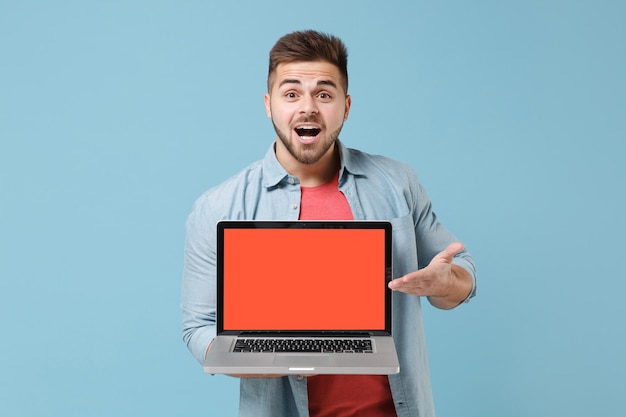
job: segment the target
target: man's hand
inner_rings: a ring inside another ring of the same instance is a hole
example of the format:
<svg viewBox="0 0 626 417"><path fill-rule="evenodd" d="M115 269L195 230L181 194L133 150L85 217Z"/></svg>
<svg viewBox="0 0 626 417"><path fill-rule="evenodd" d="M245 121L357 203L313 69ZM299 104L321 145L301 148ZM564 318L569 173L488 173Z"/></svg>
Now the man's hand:
<svg viewBox="0 0 626 417"><path fill-rule="evenodd" d="M452 264L453 257L464 249L464 245L459 242L454 242L433 258L427 267L393 280L389 284L390 289L418 296L427 296L432 304L438 308L449 309L456 307L469 295L472 287L472 280L468 272L462 268Z"/></svg>

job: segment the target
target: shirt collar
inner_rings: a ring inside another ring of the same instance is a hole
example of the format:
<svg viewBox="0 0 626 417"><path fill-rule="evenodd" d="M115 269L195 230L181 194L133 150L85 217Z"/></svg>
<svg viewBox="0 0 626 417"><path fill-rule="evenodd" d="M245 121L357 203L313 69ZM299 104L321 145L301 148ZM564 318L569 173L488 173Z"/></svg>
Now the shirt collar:
<svg viewBox="0 0 626 417"><path fill-rule="evenodd" d="M266 188L271 188L276 186L286 178L289 174L279 162L276 157L275 150L275 143L272 144L266 153L262 163L263 169L263 186ZM364 177L365 173L359 160L354 153L341 142L337 140L337 144L339 148L341 158L340 179L346 173Z"/></svg>

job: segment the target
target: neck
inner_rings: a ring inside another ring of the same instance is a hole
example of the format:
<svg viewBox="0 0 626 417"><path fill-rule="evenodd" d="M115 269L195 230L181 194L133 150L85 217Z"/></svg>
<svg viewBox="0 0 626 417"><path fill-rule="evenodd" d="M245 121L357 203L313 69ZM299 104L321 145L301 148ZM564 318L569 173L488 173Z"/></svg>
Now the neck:
<svg viewBox="0 0 626 417"><path fill-rule="evenodd" d="M340 157L336 143L321 159L312 164L303 164L292 158L286 161L278 159L279 161L290 175L297 177L301 186L308 187L316 187L328 183L334 176L340 168Z"/></svg>

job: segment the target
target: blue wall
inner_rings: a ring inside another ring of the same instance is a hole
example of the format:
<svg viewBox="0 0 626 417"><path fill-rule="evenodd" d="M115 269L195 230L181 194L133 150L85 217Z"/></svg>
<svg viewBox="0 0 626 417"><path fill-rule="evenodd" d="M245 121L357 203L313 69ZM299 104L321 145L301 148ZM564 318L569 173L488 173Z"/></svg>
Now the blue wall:
<svg viewBox="0 0 626 417"><path fill-rule="evenodd" d="M624 214L626 81L624 2L577 1L317 2L101 1L0 1L0 326L0 414L7 416L237 416L237 380L204 374L181 342L179 302L184 221L198 194L262 156L274 137L262 105L269 49L279 36L296 29L314 28L340 35L349 47L353 108L341 137L347 145L409 162L419 172L442 220L469 246L479 265L480 295L464 308L449 313L426 307L425 315L435 399L440 417L558 416L625 415L626 333L625 329Z"/></svg>

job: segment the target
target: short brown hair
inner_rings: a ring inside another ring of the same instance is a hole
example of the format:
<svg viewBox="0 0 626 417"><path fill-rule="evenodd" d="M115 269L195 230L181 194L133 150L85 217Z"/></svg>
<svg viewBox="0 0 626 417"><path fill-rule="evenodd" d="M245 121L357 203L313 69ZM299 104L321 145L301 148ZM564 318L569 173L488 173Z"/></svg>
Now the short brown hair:
<svg viewBox="0 0 626 417"><path fill-rule="evenodd" d="M285 35L278 40L270 52L269 59L268 84L268 91L271 91L272 77L278 65L284 63L289 63L303 61L325 61L334 65L338 68L343 79L342 85L346 94L348 90L347 53L347 49L342 40L335 36L308 29L307 31L298 31Z"/></svg>

